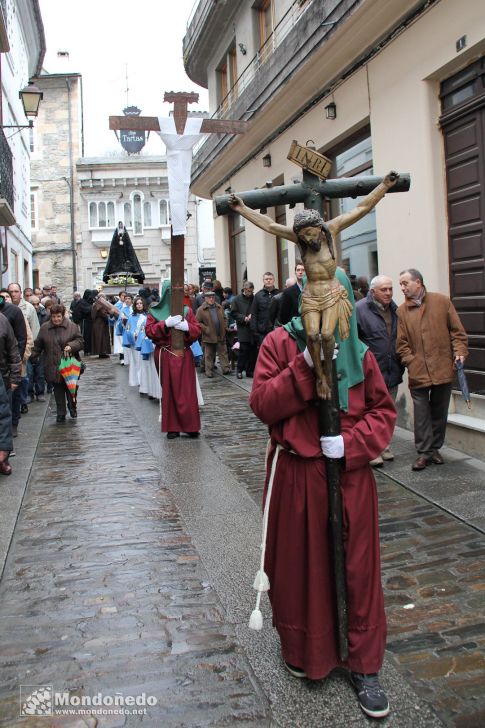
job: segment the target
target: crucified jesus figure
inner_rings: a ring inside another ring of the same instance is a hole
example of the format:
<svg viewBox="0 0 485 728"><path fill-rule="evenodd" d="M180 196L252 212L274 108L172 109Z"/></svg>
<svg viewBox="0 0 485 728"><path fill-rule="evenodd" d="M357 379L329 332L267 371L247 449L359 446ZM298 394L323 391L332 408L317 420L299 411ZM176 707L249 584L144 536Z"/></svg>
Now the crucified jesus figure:
<svg viewBox="0 0 485 728"><path fill-rule="evenodd" d="M307 344L315 369L317 394L320 399L332 399L332 361L335 344L335 330L338 323L340 339L345 340L349 335L349 322L352 311L352 306L346 290L336 277L336 263L333 242L334 237L342 230L356 222L370 212L396 182L399 176L396 172L390 172L378 186L353 209L334 218L325 223L318 211L307 209L295 215L293 228L278 224L268 216L251 209L234 193L229 197L229 204L233 210L265 231L293 242L298 246L307 277L307 282L302 295L300 312L307 338Z"/></svg>

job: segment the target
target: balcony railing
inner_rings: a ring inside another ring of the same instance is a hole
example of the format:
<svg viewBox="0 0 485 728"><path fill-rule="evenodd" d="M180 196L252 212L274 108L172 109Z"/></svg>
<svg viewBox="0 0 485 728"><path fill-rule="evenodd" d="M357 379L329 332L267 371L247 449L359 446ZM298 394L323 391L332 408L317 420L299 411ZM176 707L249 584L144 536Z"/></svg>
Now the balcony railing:
<svg viewBox="0 0 485 728"><path fill-rule="evenodd" d="M0 129L0 198L4 198L13 211L14 208L14 197L13 174L12 152L2 129Z"/></svg>
<svg viewBox="0 0 485 728"><path fill-rule="evenodd" d="M248 88L255 78L257 73L293 29L307 9L311 5L313 0L306 0L306 3L299 0L295 0L262 46L237 79L212 116L212 118L224 118L228 113L232 105L241 94Z"/></svg>

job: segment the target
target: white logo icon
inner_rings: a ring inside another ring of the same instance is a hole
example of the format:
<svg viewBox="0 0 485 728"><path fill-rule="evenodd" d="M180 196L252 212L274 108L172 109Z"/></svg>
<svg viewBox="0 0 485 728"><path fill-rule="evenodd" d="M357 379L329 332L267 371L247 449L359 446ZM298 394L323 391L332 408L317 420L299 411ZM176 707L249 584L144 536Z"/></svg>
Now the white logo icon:
<svg viewBox="0 0 485 728"><path fill-rule="evenodd" d="M51 685L34 687L27 686L22 686L21 691L26 692L26 688L33 691L25 698L21 695L21 709L20 714L23 716L45 716L52 715L52 697L53 689Z"/></svg>

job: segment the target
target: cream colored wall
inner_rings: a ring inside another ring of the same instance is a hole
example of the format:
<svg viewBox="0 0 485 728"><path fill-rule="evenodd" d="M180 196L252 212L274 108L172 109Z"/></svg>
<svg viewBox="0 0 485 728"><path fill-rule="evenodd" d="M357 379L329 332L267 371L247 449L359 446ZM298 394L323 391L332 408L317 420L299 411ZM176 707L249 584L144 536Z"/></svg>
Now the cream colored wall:
<svg viewBox="0 0 485 728"><path fill-rule="evenodd" d="M337 106L337 120L325 120L324 106L332 99L326 98L282 134L224 185L240 191L263 186L266 180L284 173L286 185L300 170L286 158L292 140L297 139L301 144L312 138L318 148L330 148L370 120L375 174L382 175L393 169L411 174L411 190L407 193L393 194L379 204L376 211L379 269L395 281L395 298L399 304L402 299L397 283L400 270L406 267L417 267L422 271L428 288L449 294L446 189L442 132L437 124L440 113L439 82L480 56L485 42L485 15L481 0L470 0L458 6L454 0L442 0L377 56L335 90L333 98ZM276 270L276 249L272 239L247 222L248 275L258 284L265 270ZM218 252L218 277L229 280L229 267ZM456 54L455 42L461 35L466 35L468 45L464 53ZM262 156L270 152L273 166L268 169L262 167ZM216 247L227 246L227 233L221 237L216 230ZM287 211L287 223L291 225L294 209ZM225 194L223 188L215 194Z"/></svg>
<svg viewBox="0 0 485 728"><path fill-rule="evenodd" d="M469 63L476 43L478 54L485 35L485 16L482 3L471 0L458 6L453 0L442 0L369 64L369 80L374 167L379 174L391 167L411 173L411 190L406 194L392 196L377 208L379 269L397 281L400 270L406 267L420 268L429 289L449 294L448 237L443 138L438 123L440 113L439 82ZM466 34L469 49L466 58L456 52L456 39ZM402 301L400 293L395 297L398 302Z"/></svg>

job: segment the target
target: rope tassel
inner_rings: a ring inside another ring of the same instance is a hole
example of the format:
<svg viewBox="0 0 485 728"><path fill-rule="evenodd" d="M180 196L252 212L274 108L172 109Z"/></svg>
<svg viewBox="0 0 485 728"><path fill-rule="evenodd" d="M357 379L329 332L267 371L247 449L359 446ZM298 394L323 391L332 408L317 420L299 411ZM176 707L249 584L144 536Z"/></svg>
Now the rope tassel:
<svg viewBox="0 0 485 728"><path fill-rule="evenodd" d="M261 594L269 590L270 586L268 577L264 570L264 565L266 546L269 511L270 504L277 461L281 446L277 445L271 466L271 470L263 516L263 525L261 551L260 567L255 577L253 588L258 592L257 595L255 608L251 614L249 622L249 628L259 632L263 628L263 616L260 608Z"/></svg>
<svg viewBox="0 0 485 728"><path fill-rule="evenodd" d="M253 587L256 591L263 592L269 591L270 588L269 579L266 573L262 570L258 570L253 585Z"/></svg>

